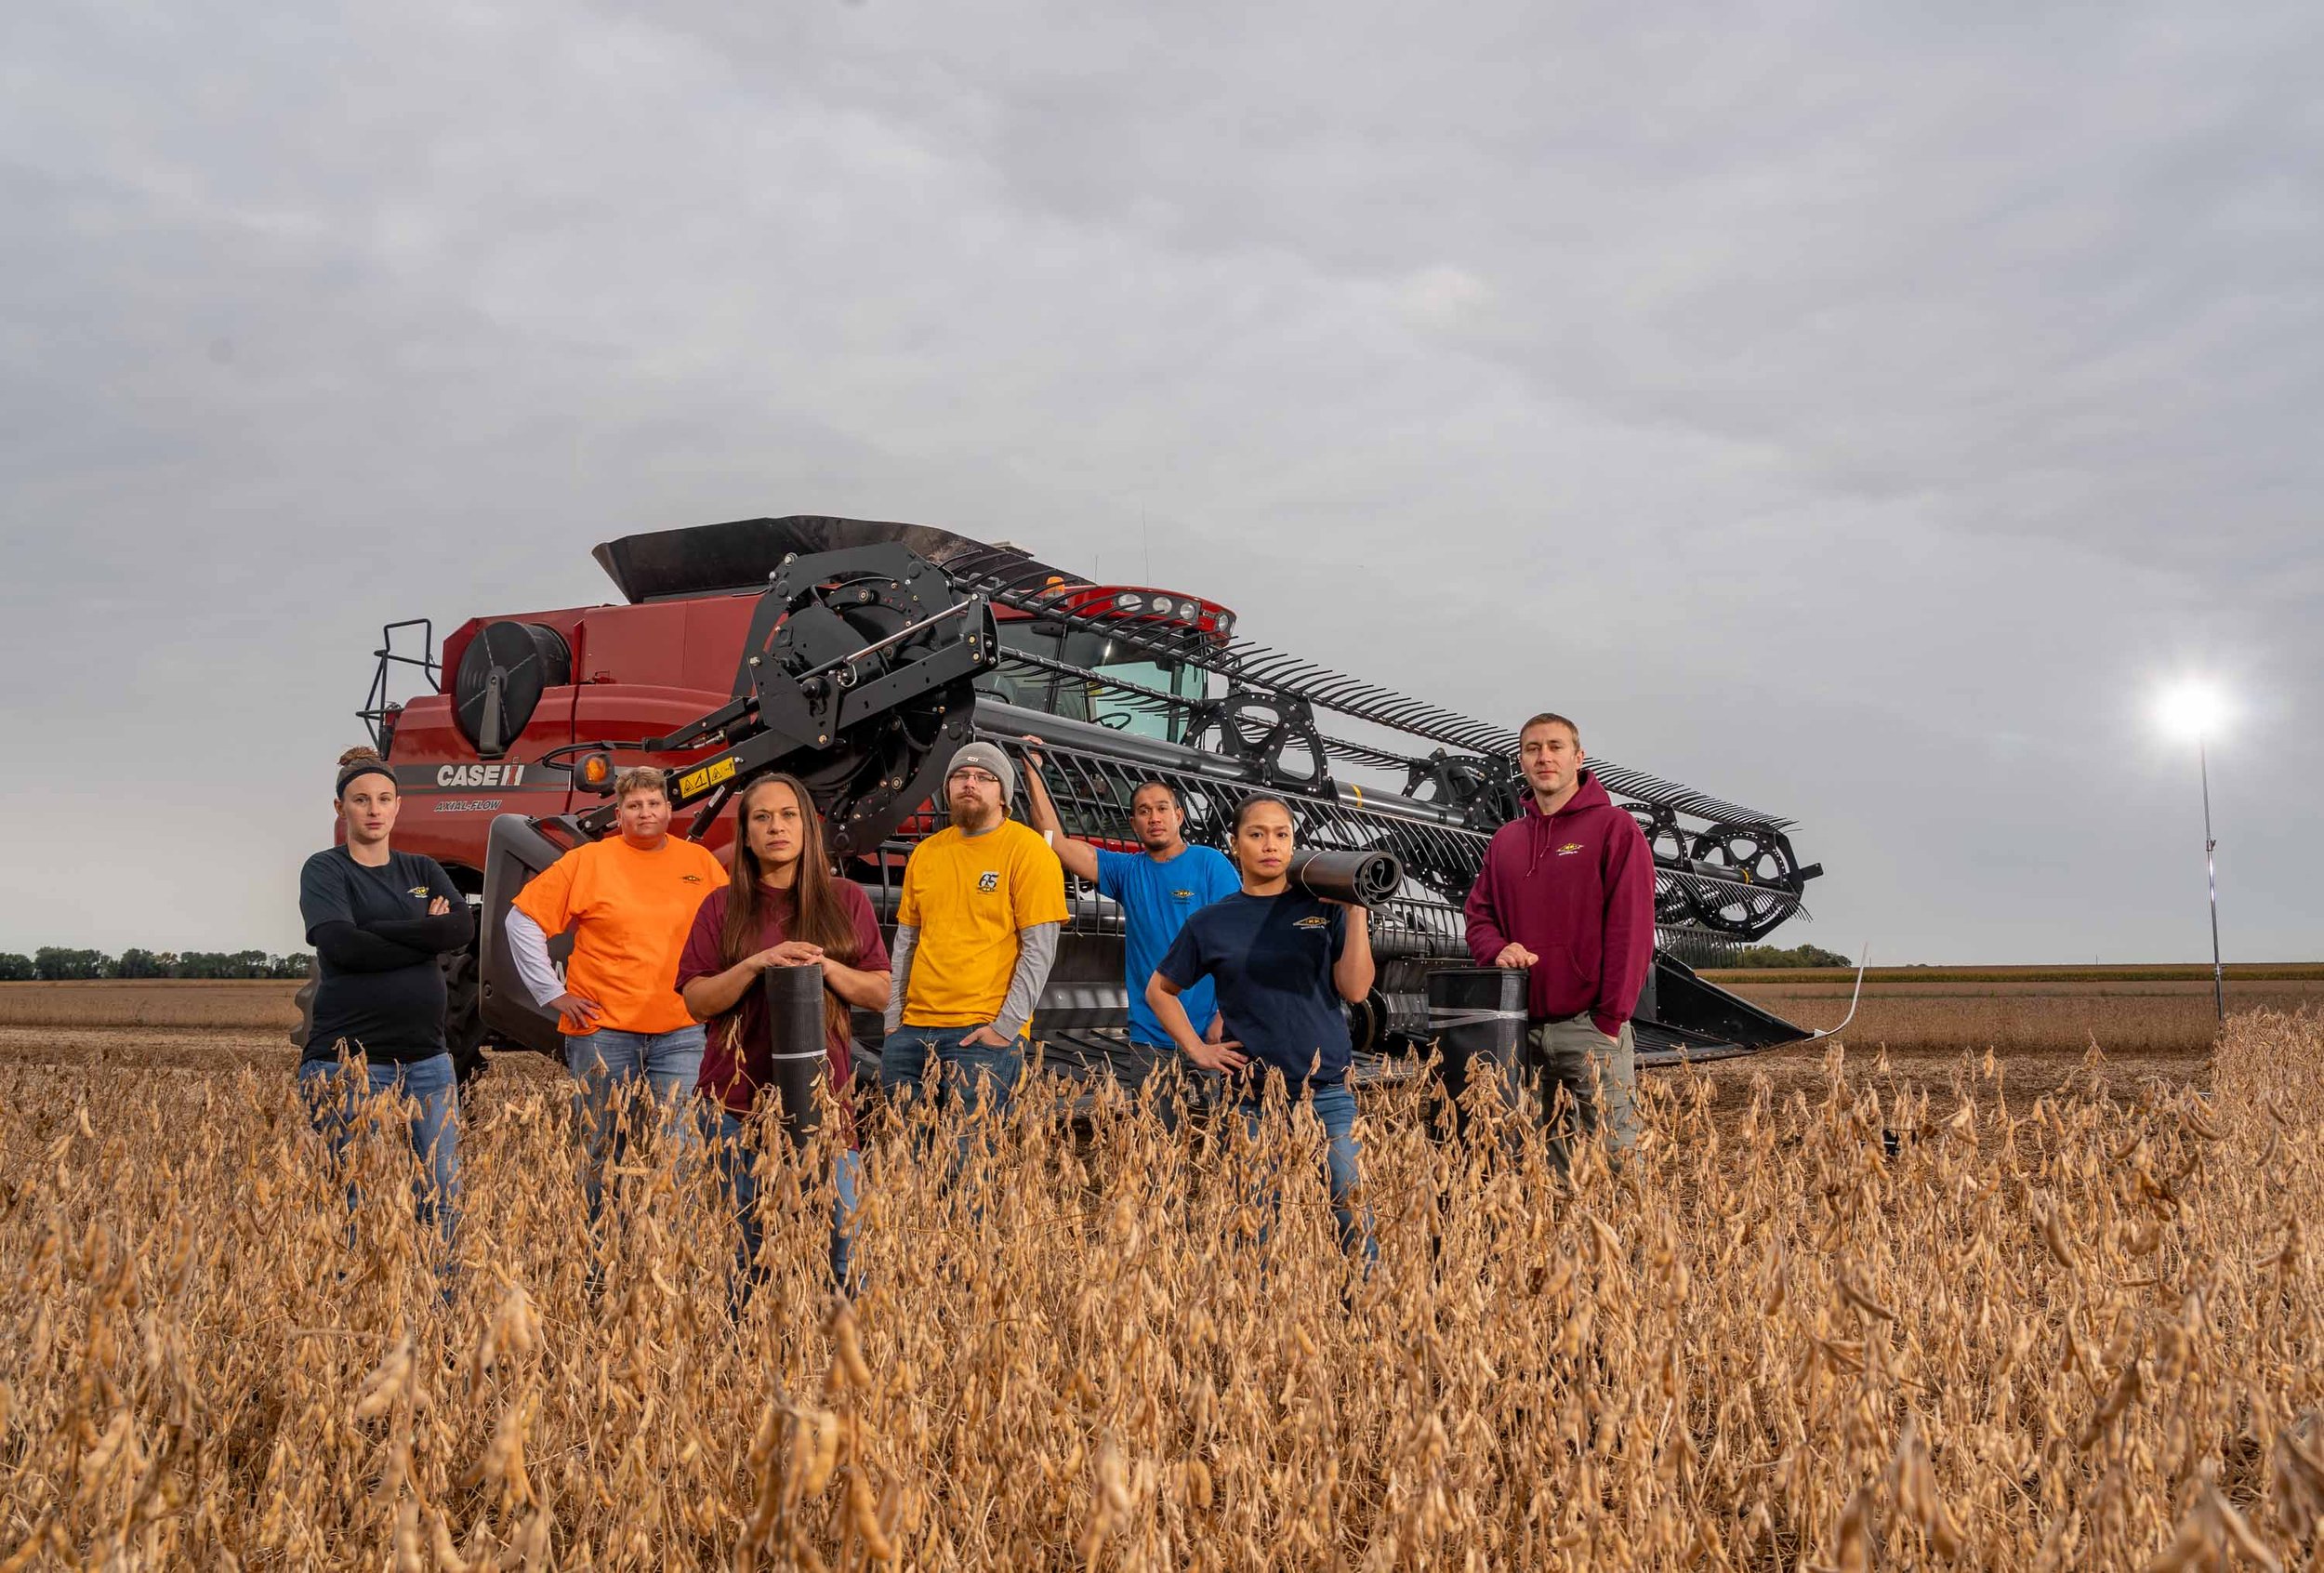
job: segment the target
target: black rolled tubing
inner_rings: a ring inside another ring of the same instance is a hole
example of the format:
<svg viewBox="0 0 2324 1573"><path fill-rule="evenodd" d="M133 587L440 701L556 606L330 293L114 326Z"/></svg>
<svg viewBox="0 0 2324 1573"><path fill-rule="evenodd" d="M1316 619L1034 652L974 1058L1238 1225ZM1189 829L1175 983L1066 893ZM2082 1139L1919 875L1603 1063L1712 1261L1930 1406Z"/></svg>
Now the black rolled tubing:
<svg viewBox="0 0 2324 1573"><path fill-rule="evenodd" d="M780 1123L795 1147L803 1145L818 1128L821 1116L818 1089L827 1073L823 970L819 964L770 967L762 974L769 1038L770 1081Z"/></svg>
<svg viewBox="0 0 2324 1573"><path fill-rule="evenodd" d="M1399 859L1393 853L1378 851L1326 850L1295 851L1287 872L1291 882L1314 896L1371 907L1392 899L1400 888L1404 873Z"/></svg>

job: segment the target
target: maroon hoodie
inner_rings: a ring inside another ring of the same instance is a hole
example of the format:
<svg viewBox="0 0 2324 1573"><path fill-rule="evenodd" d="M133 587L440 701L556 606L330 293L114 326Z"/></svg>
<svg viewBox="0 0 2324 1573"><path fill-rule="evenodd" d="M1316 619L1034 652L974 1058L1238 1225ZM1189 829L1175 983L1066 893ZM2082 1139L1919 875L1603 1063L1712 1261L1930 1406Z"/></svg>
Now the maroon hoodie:
<svg viewBox="0 0 2324 1573"><path fill-rule="evenodd" d="M1491 966L1502 949L1513 941L1540 958L1530 971L1527 1014L1534 1020L1556 1020L1589 1011L1601 1031L1615 1037L1635 1011L1655 945L1655 873L1652 854L1634 818L1613 804L1592 772L1585 770L1572 800L1553 814L1544 815L1529 793L1522 816L1496 831L1465 906L1469 950L1480 965Z"/></svg>

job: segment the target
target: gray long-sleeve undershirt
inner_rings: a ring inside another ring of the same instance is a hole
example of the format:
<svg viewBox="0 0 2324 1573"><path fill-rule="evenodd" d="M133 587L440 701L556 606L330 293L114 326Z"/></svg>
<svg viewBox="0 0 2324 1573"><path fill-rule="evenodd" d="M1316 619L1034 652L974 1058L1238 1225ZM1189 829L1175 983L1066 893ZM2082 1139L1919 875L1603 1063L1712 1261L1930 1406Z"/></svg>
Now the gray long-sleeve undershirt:
<svg viewBox="0 0 2324 1573"><path fill-rule="evenodd" d="M1018 931L1019 953L1000 1012L989 1025L1000 1037L1012 1039L1023 1030L1038 1003L1056 958L1062 924L1051 922L1028 926ZM886 1030L891 1034L901 1027L910 972L918 936L918 926L898 926L891 950L891 995L885 1016Z"/></svg>
<svg viewBox="0 0 2324 1573"><path fill-rule="evenodd" d="M917 945L918 931L917 926L898 925L891 948L891 995L884 1016L886 1033L892 1034L900 1029L914 951Z"/></svg>
<svg viewBox="0 0 2324 1573"><path fill-rule="evenodd" d="M1056 958L1062 923L1052 922L1028 926L1018 931L1020 951L1001 1011L992 1024L995 1032L1004 1038L1014 1039L1025 1027L1037 1007Z"/></svg>
<svg viewBox="0 0 2324 1573"><path fill-rule="evenodd" d="M521 910L511 907L505 917L504 931L515 970L538 1006L545 1008L565 992L548 951L548 937L539 924Z"/></svg>

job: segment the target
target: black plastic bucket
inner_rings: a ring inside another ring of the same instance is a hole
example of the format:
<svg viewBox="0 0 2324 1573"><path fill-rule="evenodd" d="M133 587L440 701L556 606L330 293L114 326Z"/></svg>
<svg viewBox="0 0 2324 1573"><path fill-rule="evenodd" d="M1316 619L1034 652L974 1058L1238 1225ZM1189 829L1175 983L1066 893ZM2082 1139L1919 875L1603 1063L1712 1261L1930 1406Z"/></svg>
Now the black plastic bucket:
<svg viewBox="0 0 2324 1573"><path fill-rule="evenodd" d="M1475 1077L1491 1077L1498 1082L1504 1105L1513 1110L1519 1106L1521 1050L1525 1032L1527 974L1524 970L1472 967L1432 971L1426 979L1430 1026L1440 1054L1440 1071L1446 1102L1452 1107L1456 1133L1465 1133L1468 1121L1459 1101Z"/></svg>
<svg viewBox="0 0 2324 1573"><path fill-rule="evenodd" d="M823 971L819 964L769 967L762 975L769 1030L770 1078L782 1128L796 1146L803 1145L818 1128L821 1116L818 1089L827 1073Z"/></svg>

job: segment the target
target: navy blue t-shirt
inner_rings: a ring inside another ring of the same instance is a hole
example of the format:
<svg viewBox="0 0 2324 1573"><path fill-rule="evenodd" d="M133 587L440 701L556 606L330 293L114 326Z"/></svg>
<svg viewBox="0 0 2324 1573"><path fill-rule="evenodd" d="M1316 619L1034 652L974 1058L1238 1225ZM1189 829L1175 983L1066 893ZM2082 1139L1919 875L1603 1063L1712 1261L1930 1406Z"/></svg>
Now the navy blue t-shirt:
<svg viewBox="0 0 2324 1573"><path fill-rule="evenodd" d="M1097 850L1098 890L1123 906L1126 929L1125 963L1131 1042L1167 1048L1171 1041L1144 998L1147 984L1192 913L1240 890L1240 879L1232 864L1215 849L1189 844L1166 863L1145 854ZM1207 978L1184 988L1180 998L1198 1036L1208 1029L1214 1011L1214 992Z"/></svg>
<svg viewBox="0 0 2324 1573"><path fill-rule="evenodd" d="M1329 1085L1344 1080L1353 1051L1343 1007L1330 974L1344 944L1345 921L1343 909L1294 889L1277 896L1257 897L1239 891L1191 916L1156 971L1182 991L1205 976L1214 981L1226 1038L1242 1043L1245 1053L1282 1072L1290 1081Z"/></svg>

